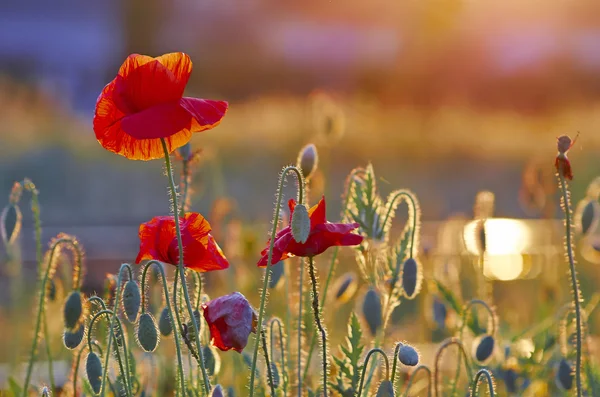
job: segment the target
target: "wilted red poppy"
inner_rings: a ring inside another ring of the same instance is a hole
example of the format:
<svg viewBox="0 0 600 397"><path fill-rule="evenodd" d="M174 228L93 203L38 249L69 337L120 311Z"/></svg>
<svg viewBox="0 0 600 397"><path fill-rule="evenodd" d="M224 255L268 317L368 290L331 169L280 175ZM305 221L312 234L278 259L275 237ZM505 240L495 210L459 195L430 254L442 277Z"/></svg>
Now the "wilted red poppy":
<svg viewBox="0 0 600 397"><path fill-rule="evenodd" d="M350 232L359 227L359 223L351 223L347 224L337 223L331 223L326 220L326 205L324 197L314 206L308 211L310 219L310 231L308 239L305 243L299 243L293 238L291 226L287 226L278 232L275 239L271 264L275 264L281 260L294 256L309 257L318 255L322 253L328 248L334 246L352 246L360 244L364 240L362 236ZM263 267L267 265L268 259L268 250L269 242L266 247L261 253L262 256L257 265ZM291 198L288 203L290 210L290 220L292 216L297 202Z"/></svg>
<svg viewBox="0 0 600 397"><path fill-rule="evenodd" d="M224 269L230 266L222 251L210 233L211 229L210 225L204 217L197 213L186 213L180 221L181 232L184 251L184 261L185 267L201 272ZM174 216L159 216L139 226L140 249L135 263L145 260L156 260L174 265L179 263L179 251L174 220Z"/></svg>
<svg viewBox="0 0 600 397"><path fill-rule="evenodd" d="M192 70L192 63L188 55L181 53L171 53L154 58L145 55L133 54L128 57L120 68L117 77L104 88L97 101L93 123L96 137L101 145L106 149L134 160L149 160L165 157L160 138L164 138L170 152L186 144L194 133L212 128L219 124L228 108L227 102L192 98L182 96Z"/></svg>
<svg viewBox="0 0 600 397"><path fill-rule="evenodd" d="M570 162L567 156L568 150L576 143L577 137L573 140L567 135L564 135L557 138L557 145L558 153L555 160L555 165L557 172L567 179L571 180L573 179L573 175Z"/></svg>
<svg viewBox="0 0 600 397"><path fill-rule="evenodd" d="M244 296L238 291L228 295L222 296L202 305L204 317L208 324L213 344L221 350L226 351L232 349L241 353L246 345L251 332L256 332L257 320L255 311Z"/></svg>

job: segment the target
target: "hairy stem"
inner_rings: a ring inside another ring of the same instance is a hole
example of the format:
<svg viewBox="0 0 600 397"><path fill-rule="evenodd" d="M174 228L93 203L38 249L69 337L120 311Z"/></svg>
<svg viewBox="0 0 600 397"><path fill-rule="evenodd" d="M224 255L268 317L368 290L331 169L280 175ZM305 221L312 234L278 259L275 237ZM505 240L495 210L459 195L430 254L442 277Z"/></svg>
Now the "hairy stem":
<svg viewBox="0 0 600 397"><path fill-rule="evenodd" d="M261 342L267 370L267 378L268 382L271 392L272 397L276 397L275 391L273 375L271 365L269 358L269 353L267 347L266 336L263 328L261 331Z"/></svg>
<svg viewBox="0 0 600 397"><path fill-rule="evenodd" d="M477 397L477 392L478 386L482 376L486 378L488 386L488 390L490 397L495 397L495 389L494 384L493 377L490 372L486 369L482 367L476 374L472 384L470 393L470 397Z"/></svg>
<svg viewBox="0 0 600 397"><path fill-rule="evenodd" d="M572 242L572 221L571 216L572 212L571 208L570 195L562 170L558 174L562 196L562 205L565 216L565 243L570 272L571 282L571 286L573 297L573 303L575 308L576 326L576 366L575 370L576 378L577 396L581 397L583 392L582 387L581 373L582 361L582 328L581 303L581 299L575 264ZM561 168L563 167L561 162Z"/></svg>
<svg viewBox="0 0 600 397"><path fill-rule="evenodd" d="M182 286L183 294L191 321L194 327L195 335L199 336L199 325L195 318L189 295L185 278L184 257L184 252L181 231L177 193L172 169L170 160L170 156L165 139L161 138L163 149L165 156L165 163L173 205L173 211L176 234L178 245L179 259L178 263L179 275ZM204 389L207 395L211 389L210 380L207 373L199 337L195 337L195 342L198 355L200 359L200 367L202 371L204 383Z"/></svg>
<svg viewBox="0 0 600 397"><path fill-rule="evenodd" d="M465 364L467 372L468 379L473 379L471 368L469 364L468 357L465 350L463 345L460 339L456 338L449 338L444 341L438 350L435 357L434 374L434 386L435 396L438 397L440 396L439 385L439 381L440 371L439 366L441 359L443 351L447 349L450 345L456 345L459 350L459 354L462 354L465 360Z"/></svg>
<svg viewBox="0 0 600 397"><path fill-rule="evenodd" d="M432 383L431 379L432 377L432 373L430 369L425 365L419 365L411 374L409 379L405 390L403 394L404 397L408 397L410 389L413 383L417 373L420 371L425 371L427 374L428 385L428 389L427 396L430 397L432 396ZM393 379L392 382L393 384Z"/></svg>
<svg viewBox="0 0 600 397"><path fill-rule="evenodd" d="M277 318L273 318L270 323L270 330L269 334L270 338L270 347L271 355L273 355L274 347L274 332L273 328L276 323L278 326L278 330L279 342L281 357L281 363L283 382L283 389L284 395L287 395L288 378L288 374L286 366L285 355L286 351L284 346L284 342L282 326L281 321Z"/></svg>
<svg viewBox="0 0 600 397"><path fill-rule="evenodd" d="M309 275L311 280L312 290L312 295L313 299L312 302L313 314L315 319L315 323L321 335L322 349L322 366L323 388L323 396L327 397L327 377L328 373L327 368L327 334L321 320L321 314L319 306L318 283L315 272L314 261L314 257L309 257Z"/></svg>
<svg viewBox="0 0 600 397"><path fill-rule="evenodd" d="M363 386L365 378L367 366L371 357L374 353L378 353L382 355L384 359L386 367L386 379L390 378L389 360L386 354L382 349L378 348L372 348L368 353L366 357L363 365L361 379L357 396L362 396Z"/></svg>

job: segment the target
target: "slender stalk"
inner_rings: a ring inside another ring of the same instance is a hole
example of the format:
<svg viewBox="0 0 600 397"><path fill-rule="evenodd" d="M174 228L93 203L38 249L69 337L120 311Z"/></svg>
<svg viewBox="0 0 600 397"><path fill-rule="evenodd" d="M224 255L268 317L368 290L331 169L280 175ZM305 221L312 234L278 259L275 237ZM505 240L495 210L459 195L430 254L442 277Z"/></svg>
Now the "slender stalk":
<svg viewBox="0 0 600 397"><path fill-rule="evenodd" d="M299 270L299 294L298 313L297 336L297 371L298 385L297 396L302 397L302 390L303 378L301 378L302 370L302 324L303 320L302 316L303 306L303 285L304 267L301 263ZM307 360L306 365L308 369L309 363Z"/></svg>
<svg viewBox="0 0 600 397"><path fill-rule="evenodd" d="M267 266L265 272L257 323L260 331L263 327L262 323L266 306L266 297L271 270L271 264L273 255L273 251L283 197L283 186L285 178L288 172L294 172L298 181L298 203L304 203L304 178L301 171L296 166L286 166L280 174L277 192L277 198L269 247L267 262ZM252 361L249 387L250 389L250 397L253 397L255 387L254 383L259 344L260 332L257 332L255 338L253 357Z"/></svg>
<svg viewBox="0 0 600 397"><path fill-rule="evenodd" d="M158 269L161 276L167 310L169 311L169 317L172 329L173 329L174 342L176 350L178 368L177 368L180 380L180 386L182 395L185 394L185 381L183 371L183 365L181 349L179 339L178 330L174 314L170 302L168 286L164 270L159 261L153 260L147 262L144 267L141 280L142 302L142 311L145 310L146 291L145 287L148 269L153 265ZM190 365L190 373L192 369Z"/></svg>
<svg viewBox="0 0 600 397"><path fill-rule="evenodd" d="M368 353L366 357L363 365L361 379L357 396L362 396L363 385L364 383L366 371L369 361L371 357L374 353L378 353L382 355L384 359L386 367L386 379L390 379L389 359L385 352L379 348L372 348Z"/></svg>
<svg viewBox="0 0 600 397"><path fill-rule="evenodd" d="M289 334L285 340L285 351L290 354L288 361L288 368L284 371L288 377L284 385L285 389L285 393L287 396L287 389L289 378L289 374L291 374L293 370L293 366L291 356L291 350L292 343L291 339L292 321L291 304L292 300L291 296L292 294L290 286L292 261L286 261L284 263L286 274L285 272L284 287L286 299L285 328ZM283 345L281 347L283 356L284 349ZM281 332L281 326L280 329Z"/></svg>
<svg viewBox="0 0 600 397"><path fill-rule="evenodd" d="M281 357L281 363L283 382L283 389L284 395L287 395L288 377L288 373L286 367L285 355L286 351L284 347L284 341L281 321L277 318L273 318L270 323L270 330L269 334L270 338L270 347L271 355L273 355L274 347L274 332L273 328L276 323L278 325L279 337L279 341Z"/></svg>
<svg viewBox="0 0 600 397"><path fill-rule="evenodd" d="M490 372L486 369L482 367L476 374L472 384L470 393L470 397L477 397L477 391L480 380L482 376L486 378L488 386L488 390L490 397L495 397L495 389L494 384L493 377Z"/></svg>
<svg viewBox="0 0 600 397"><path fill-rule="evenodd" d="M431 397L432 393L432 381L431 383L432 374L431 370L425 365L419 365L412 373L408 381L407 386L403 394L404 397L408 397L409 396L408 392L409 392L417 373L420 371L424 371L427 373L428 387L428 392L426 396ZM393 379L392 382L393 384Z"/></svg>
<svg viewBox="0 0 600 397"><path fill-rule="evenodd" d="M581 368L582 366L582 330L581 301L580 293L575 264L572 242L572 223L571 216L572 212L571 207L570 196L567 185L562 170L558 174L562 196L562 205L565 215L565 244L569 265L571 281L571 286L576 319L576 366L575 370L576 378L577 396L582 397L582 392ZM561 168L563 167L561 162Z"/></svg>
<svg viewBox="0 0 600 397"><path fill-rule="evenodd" d="M434 376L434 384L435 396L438 397L440 396L439 385L439 366L442 354L445 349L452 345L456 345L459 350L459 354L462 354L465 361L465 366L467 371L468 379L473 379L471 368L469 364L468 357L461 341L457 338L449 338L444 341L438 350L435 357Z"/></svg>
<svg viewBox="0 0 600 397"><path fill-rule="evenodd" d="M264 329L262 329L261 332L261 338L263 353L265 358L265 362L267 369L267 374L268 382L271 392L272 397L275 397L275 391L273 375L271 365L269 358L269 353L267 347L266 337Z"/></svg>
<svg viewBox="0 0 600 397"><path fill-rule="evenodd" d="M120 299L122 282L123 280L123 272L127 270L130 280L134 279L130 265L125 263L121 265L117 278L117 283L115 293L115 299L112 311L112 314L109 326L110 331L114 330L115 322L120 322L117 316ZM100 396L104 396L106 384L108 380L108 370L110 354L113 338L113 332L108 332L106 348L107 353L105 358L100 392ZM91 343L91 338L88 337L88 344Z"/></svg>
<svg viewBox="0 0 600 397"><path fill-rule="evenodd" d="M73 240L69 238L60 238L55 241L50 249L50 254L47 266L43 277L41 283L39 294L38 308L37 312L32 345L30 350L28 366L25 379L23 386L23 397L28 397L28 388L30 383L33 366L36 358L36 353L39 340L40 330L42 326L42 322L44 317L47 288L47 284L54 266L54 257L58 248L59 247L64 244L72 245L77 250L77 243Z"/></svg>
<svg viewBox="0 0 600 397"><path fill-rule="evenodd" d="M321 320L321 314L319 306L318 285L315 273L314 263L314 259L311 255L309 258L309 275L311 280L313 300L312 299L313 312L316 326L321 334L322 344L322 356L323 396L327 397L327 377L328 373L327 368L327 334Z"/></svg>
<svg viewBox="0 0 600 397"><path fill-rule="evenodd" d="M125 337L120 319L115 314L113 311L104 308L93 316L90 322L88 336L88 346L90 353L92 350L92 332L94 324L99 317L103 315L109 315L117 320L115 324L119 326L119 331L122 337L124 346L124 354L125 354L128 367L128 353L126 347ZM117 345L115 350L119 368L126 390L128 396L133 396L130 385L130 373L128 369L126 373L119 350ZM108 334L114 334L114 329L111 327ZM104 373L108 373L108 368L103 368ZM107 357L110 357L110 350L107 350Z"/></svg>
<svg viewBox="0 0 600 397"><path fill-rule="evenodd" d="M391 215L392 210L396 209L395 201L400 198L405 199L409 206L409 220L412 224L411 229L411 235L409 247L409 258L413 258L415 249L415 237L418 231L419 219L419 204L413 193L406 190L399 190L392 193L388 199L389 207L382 224L385 227Z"/></svg>
<svg viewBox="0 0 600 397"><path fill-rule="evenodd" d="M191 321L194 327L195 335L200 335L199 330L199 325L195 318L189 295L185 278L184 255L184 249L182 240L178 201L177 193L168 148L165 140L161 137L161 141L165 156L165 163L173 205L173 210L174 220L178 245L179 259L178 263L179 275L182 286L183 294ZM198 336L195 341L197 352L200 359L200 366L202 371L204 383L204 391L208 394L211 389L210 380L206 368L200 342L200 338Z"/></svg>

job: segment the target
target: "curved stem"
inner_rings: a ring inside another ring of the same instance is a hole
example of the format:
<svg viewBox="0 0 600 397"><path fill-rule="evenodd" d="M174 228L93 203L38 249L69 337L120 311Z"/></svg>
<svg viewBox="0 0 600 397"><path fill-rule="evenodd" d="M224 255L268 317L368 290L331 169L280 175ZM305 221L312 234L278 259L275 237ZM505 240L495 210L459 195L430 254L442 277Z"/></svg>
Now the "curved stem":
<svg viewBox="0 0 600 397"><path fill-rule="evenodd" d="M270 338L270 347L271 355L273 355L274 347L273 338L273 329L275 324L278 324L279 338L280 349L281 359L281 363L283 382L283 389L284 395L287 395L288 375L285 360L285 355L286 351L284 345L284 341L281 321L277 318L273 318L270 323L270 330L269 334Z"/></svg>
<svg viewBox="0 0 600 397"><path fill-rule="evenodd" d="M148 270L153 264L157 268L161 276L165 299L166 306L169 313L169 317L173 333L176 351L178 367L178 371L180 380L181 393L185 394L185 381L183 371L183 365L181 349L179 339L179 334L177 331L177 327L175 317L170 302L168 286L164 270L160 262L152 259L151 261L147 262L143 269L141 281L142 299L142 311L144 311L146 306L145 302L146 298L145 288ZM192 370L191 365L190 367L190 373Z"/></svg>
<svg viewBox="0 0 600 397"><path fill-rule="evenodd" d="M395 347L394 354L392 369L391 379L391 383L393 384L395 379L399 350L403 345L403 343L402 342L398 342Z"/></svg>
<svg viewBox="0 0 600 397"><path fill-rule="evenodd" d="M302 368L302 328L303 318L302 316L304 299L303 298L303 287L304 267L301 262L299 269L299 286L298 309L297 339L297 371L298 385L297 396L302 397L302 390L303 378L301 378ZM308 359L306 362L306 368L310 367Z"/></svg>
<svg viewBox="0 0 600 397"><path fill-rule="evenodd" d="M84 343L81 347L78 353L74 362L73 373L73 392L76 397L77 395L77 382L78 376L79 366L81 359L82 354L86 347L89 349L89 344ZM92 346L96 347L101 356L104 354L100 345L97 341L92 341Z"/></svg>
<svg viewBox="0 0 600 397"><path fill-rule="evenodd" d="M431 397L432 393L432 381L431 383L432 373L430 369L430 368L425 365L419 365L412 373L408 381L407 386L403 394L403 396L408 397L408 392L409 392L413 382L416 377L416 374L420 371L424 371L427 373L428 387L428 392L427 397Z"/></svg>
<svg viewBox="0 0 600 397"><path fill-rule="evenodd" d="M413 193L409 191L405 190L400 190L393 192L388 201L390 204L387 212L382 224L385 228L386 226L392 211L396 207L395 202L397 199L402 198L409 204L409 219L412 223L411 232L411 236L409 248L409 258L413 258L414 254L414 247L415 237L417 233L418 220L419 214L419 205L417 200Z"/></svg>
<svg viewBox="0 0 600 397"><path fill-rule="evenodd" d="M126 347L125 337L120 319L114 315L115 313L111 310L103 309L93 316L90 322L88 336L88 347L89 351L92 351L92 335L95 321L102 315L109 315L116 318L117 322L114 324L117 324L119 328L119 332L123 340L124 348L124 353L127 357L128 353ZM128 396L133 396L130 385L130 373L125 371L119 350L117 345L115 351L119 368ZM114 334L114 329L112 327L108 330L110 335ZM108 368L103 368L103 372L106 374L108 372ZM110 349L107 349L107 359L110 355ZM109 321L109 325L113 322L112 321ZM126 358L126 359L128 363L128 358ZM100 395L102 395L101 391Z"/></svg>
<svg viewBox="0 0 600 397"><path fill-rule="evenodd" d="M190 318L190 320L194 327L195 335L199 336L199 325L195 318L193 308L191 304L185 277L184 258L184 253L179 215L178 199L170 160L170 156L165 139L161 137L161 141L165 156L165 162L171 195L173 202L173 213L178 245L179 259L178 263L179 275L182 286L184 297ZM195 342L198 355L200 359L200 366L203 376L205 392L208 394L211 389L210 380L207 373L199 337L195 337Z"/></svg>
<svg viewBox="0 0 600 397"><path fill-rule="evenodd" d="M488 386L488 390L490 397L495 397L495 389L494 384L493 377L487 369L483 368L477 372L473 381L470 393L470 397L476 397L479 383L482 376L486 378Z"/></svg>
<svg viewBox="0 0 600 397"><path fill-rule="evenodd" d="M440 396L438 380L439 376L439 365L443 351L452 345L457 345L460 354L462 354L464 359L468 377L469 379L473 379L471 368L469 364L468 357L461 341L457 338L449 338L444 341L438 350L435 357L434 374L434 388L436 397Z"/></svg>
<svg viewBox="0 0 600 397"><path fill-rule="evenodd" d="M113 307L112 314L109 326L110 331L114 329L115 323L117 320L120 325L120 321L117 316L121 293L121 289L123 278L123 271L127 270L130 276L132 273L130 265L125 263L121 265L117 278L117 283L115 293L115 299ZM106 347L107 352L104 363L102 381L101 383L100 396L104 396L104 394L108 376L108 369L110 354L113 338L113 332L108 332L108 335ZM91 339L88 336L88 345Z"/></svg>
<svg viewBox="0 0 600 397"><path fill-rule="evenodd" d="M371 356L375 353L380 353L384 358L385 363L386 367L386 379L389 379L390 375L389 364L389 360L386 354L382 349L378 348L372 348L368 353L366 357L363 365L361 379L359 388L357 396L362 396L363 385L367 367Z"/></svg>
<svg viewBox="0 0 600 397"><path fill-rule="evenodd" d="M261 332L261 339L264 357L265 357L265 363L267 368L267 372L268 382L271 392L272 397L276 397L275 391L273 375L267 347L266 338L264 329L262 329Z"/></svg>
<svg viewBox="0 0 600 397"><path fill-rule="evenodd" d="M34 336L31 349L30 350L30 358L28 364L25 380L23 386L23 397L27 397L33 366L35 359L42 321L44 317L47 288L46 286L52 272L54 265L54 258L57 248L63 244L77 245L75 241L69 238L58 238L52 245L46 270L41 282L38 305L38 309L36 317L36 322L34 330Z"/></svg>
<svg viewBox="0 0 600 397"><path fill-rule="evenodd" d="M277 192L277 200L273 220L273 224L269 246L267 262L264 279L258 316L258 322L259 332L256 333L254 347L250 377L250 392L249 396L253 397L254 393L254 382L256 365L258 354L260 331L263 327L262 323L266 306L266 297L271 270L271 265L272 261L274 244L278 226L280 213L283 197L283 186L285 178L288 172L292 172L296 175L298 182L298 203L304 203L304 178L301 171L296 166L286 166L280 174Z"/></svg>
<svg viewBox="0 0 600 397"><path fill-rule="evenodd" d="M582 362L582 333L581 302L580 293L575 264L572 242L572 231L571 209L570 194L562 170L558 174L562 196L562 205L565 215L565 243L567 256L569 264L573 302L575 308L576 324L576 369L575 367L576 378L577 396L582 397L582 391L581 370ZM564 166L561 161L561 168Z"/></svg>
<svg viewBox="0 0 600 397"><path fill-rule="evenodd" d="M314 259L311 255L309 258L309 275L311 280L313 300L312 299L313 313L316 326L321 334L322 344L322 356L323 396L327 397L327 377L328 373L327 368L327 334L321 320L321 314L319 306L318 285L315 273L314 263Z"/></svg>

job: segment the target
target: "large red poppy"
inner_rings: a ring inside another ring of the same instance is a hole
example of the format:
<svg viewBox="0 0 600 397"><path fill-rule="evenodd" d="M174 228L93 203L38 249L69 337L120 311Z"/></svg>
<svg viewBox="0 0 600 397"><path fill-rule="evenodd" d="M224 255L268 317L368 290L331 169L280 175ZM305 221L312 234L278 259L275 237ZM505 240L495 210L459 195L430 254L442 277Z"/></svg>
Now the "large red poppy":
<svg viewBox="0 0 600 397"><path fill-rule="evenodd" d="M154 58L145 55L133 54L128 57L120 68L117 77L104 88L97 101L93 123L96 137L101 145L106 149L134 160L149 160L165 157L160 139L164 138L170 152L186 144L191 138L191 134L212 128L219 124L228 108L227 102L184 97L182 96L192 70L192 63L188 55L181 53L171 53Z"/></svg>
<svg viewBox="0 0 600 397"><path fill-rule="evenodd" d="M310 257L318 255L322 253L328 248L334 246L352 246L360 244L364 240L362 236L350 232L359 227L359 223L351 223L347 224L339 223L331 223L326 220L326 205L324 197L314 206L308 211L310 219L310 231L308 239L305 243L299 243L293 238L291 226L287 226L278 232L275 238L273 253L271 264L275 264L280 261L293 256ZM262 256L257 265L263 267L267 265L269 243L268 241L267 246L261 253ZM297 202L291 198L288 203L290 210L290 220L292 216Z"/></svg>
<svg viewBox="0 0 600 397"><path fill-rule="evenodd" d="M222 251L210 233L211 229L210 225L204 217L197 213L186 213L180 221L180 225L184 250L184 261L185 267L201 272L224 269L230 266ZM174 265L179 263L179 251L174 220L174 216L159 216L141 225L139 229L140 247L139 253L136 259L136 263L146 260L156 260Z"/></svg>
<svg viewBox="0 0 600 397"><path fill-rule="evenodd" d="M202 305L203 313L209 327L212 343L221 350L226 351L232 349L241 353L246 345L251 332L256 332L257 320L255 311L244 296L239 291L228 295L222 296Z"/></svg>

